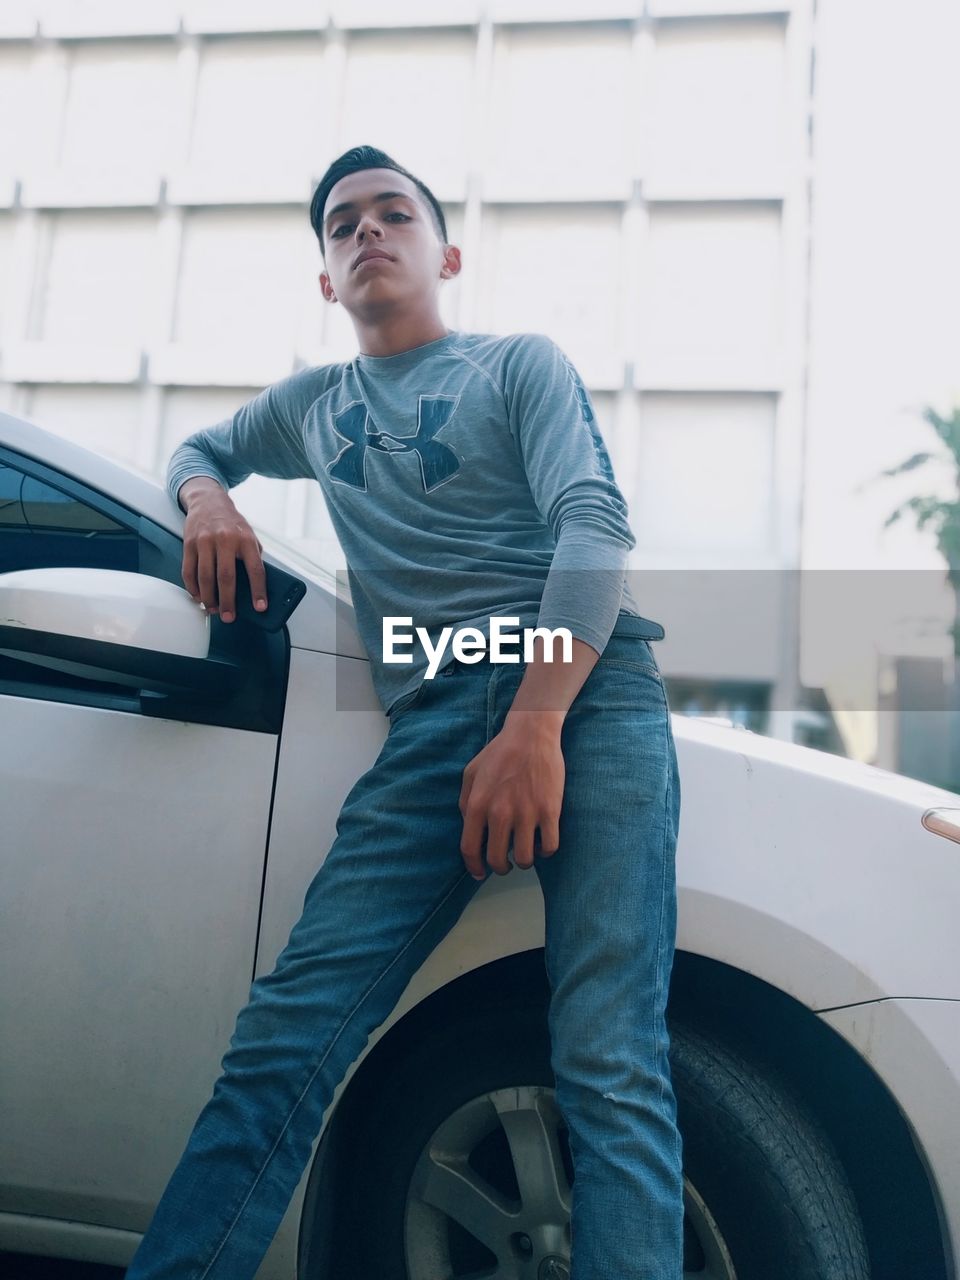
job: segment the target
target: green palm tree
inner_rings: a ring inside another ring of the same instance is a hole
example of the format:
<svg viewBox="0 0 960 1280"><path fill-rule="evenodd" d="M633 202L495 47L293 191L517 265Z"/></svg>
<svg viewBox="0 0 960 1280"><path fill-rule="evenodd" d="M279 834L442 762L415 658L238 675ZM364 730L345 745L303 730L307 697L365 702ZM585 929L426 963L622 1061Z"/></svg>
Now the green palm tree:
<svg viewBox="0 0 960 1280"><path fill-rule="evenodd" d="M957 497L948 502L929 494L912 496L895 509L884 521L884 529L891 526L908 513L912 513L919 531L932 524L937 540L938 548L947 563L947 576L955 595L955 619L951 628L955 657L960 660L960 406L954 406L949 417L943 417L929 405L921 409L921 416L935 430L944 448L934 451L923 451L916 453L901 463L880 473L880 477L895 476L914 470L928 462L946 463L955 473L957 484Z"/></svg>

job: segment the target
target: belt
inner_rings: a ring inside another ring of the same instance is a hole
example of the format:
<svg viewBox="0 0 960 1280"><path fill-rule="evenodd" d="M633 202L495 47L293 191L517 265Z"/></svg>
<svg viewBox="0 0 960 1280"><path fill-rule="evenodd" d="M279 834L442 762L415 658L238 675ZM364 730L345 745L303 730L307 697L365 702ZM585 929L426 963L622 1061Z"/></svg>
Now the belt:
<svg viewBox="0 0 960 1280"><path fill-rule="evenodd" d="M665 635L664 627L655 621L621 610L612 632L610 636L633 636L648 639L663 639Z"/></svg>

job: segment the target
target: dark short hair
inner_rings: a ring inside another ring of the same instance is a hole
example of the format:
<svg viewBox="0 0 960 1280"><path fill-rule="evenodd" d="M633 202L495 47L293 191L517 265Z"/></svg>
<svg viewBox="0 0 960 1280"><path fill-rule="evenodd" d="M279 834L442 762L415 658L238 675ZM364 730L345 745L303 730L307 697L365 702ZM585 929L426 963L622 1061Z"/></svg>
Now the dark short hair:
<svg viewBox="0 0 960 1280"><path fill-rule="evenodd" d="M332 162L321 179L312 197L310 208L310 221L323 254L324 250L323 227L323 213L330 191L342 178L351 173L367 169L382 168L395 170L410 179L425 198L432 213L435 226L442 243L447 243L447 231L444 214L440 203L424 183L384 152L371 146L364 145L352 148Z"/></svg>

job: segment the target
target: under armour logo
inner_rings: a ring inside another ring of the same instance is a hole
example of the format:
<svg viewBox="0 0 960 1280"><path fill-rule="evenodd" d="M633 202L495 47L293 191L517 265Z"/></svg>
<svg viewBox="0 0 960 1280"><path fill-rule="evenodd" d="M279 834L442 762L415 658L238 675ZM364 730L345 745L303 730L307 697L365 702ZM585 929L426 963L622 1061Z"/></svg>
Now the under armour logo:
<svg viewBox="0 0 960 1280"><path fill-rule="evenodd" d="M424 491L429 492L452 478L460 468L460 460L452 448L435 440L435 436L449 423L459 403L459 396L435 396L419 395L418 400L418 424L416 434L409 436L396 436L368 428L369 416L364 402L355 402L333 417L335 433L348 442L326 469L333 480L366 492L365 460L367 448L387 453L417 453Z"/></svg>

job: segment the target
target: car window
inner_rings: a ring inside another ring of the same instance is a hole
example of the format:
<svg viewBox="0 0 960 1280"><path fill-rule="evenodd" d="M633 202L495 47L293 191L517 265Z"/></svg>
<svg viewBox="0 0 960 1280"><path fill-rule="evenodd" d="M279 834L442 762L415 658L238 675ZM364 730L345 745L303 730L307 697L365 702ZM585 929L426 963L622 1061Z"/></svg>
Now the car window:
<svg viewBox="0 0 960 1280"><path fill-rule="evenodd" d="M137 532L120 524L76 497L7 463L0 463L0 571L63 566L122 569L134 572L139 570L139 549Z"/></svg>

